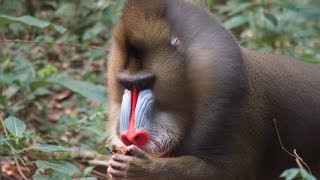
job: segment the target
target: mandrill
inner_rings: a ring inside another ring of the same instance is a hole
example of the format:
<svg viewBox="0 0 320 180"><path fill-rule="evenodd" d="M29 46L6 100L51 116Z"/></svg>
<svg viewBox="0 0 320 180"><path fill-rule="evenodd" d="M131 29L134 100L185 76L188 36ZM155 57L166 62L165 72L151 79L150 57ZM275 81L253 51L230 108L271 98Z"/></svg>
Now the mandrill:
<svg viewBox="0 0 320 180"><path fill-rule="evenodd" d="M109 161L108 173L111 178L146 179L214 179L221 180L242 179L246 180L275 179L286 169L296 166L295 159L283 150L279 142L281 140L284 147L292 153L295 148L314 173L320 173L320 67L281 56L248 50L239 46L232 34L211 17L206 11L181 0L128 0L121 19L113 31L112 48L108 62L108 85L110 109L107 129L110 134L109 145L125 146L128 150L132 151L132 155L114 154Z"/></svg>

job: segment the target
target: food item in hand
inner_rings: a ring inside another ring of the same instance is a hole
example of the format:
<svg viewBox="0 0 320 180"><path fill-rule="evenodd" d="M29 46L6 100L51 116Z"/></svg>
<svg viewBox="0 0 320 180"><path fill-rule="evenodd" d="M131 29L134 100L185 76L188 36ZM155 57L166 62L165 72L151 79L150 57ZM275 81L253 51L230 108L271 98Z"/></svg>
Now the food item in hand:
<svg viewBox="0 0 320 180"><path fill-rule="evenodd" d="M125 146L119 147L115 145L112 145L112 149L111 152L113 153L122 154L130 156L134 154L133 153L132 150L127 150L127 148Z"/></svg>

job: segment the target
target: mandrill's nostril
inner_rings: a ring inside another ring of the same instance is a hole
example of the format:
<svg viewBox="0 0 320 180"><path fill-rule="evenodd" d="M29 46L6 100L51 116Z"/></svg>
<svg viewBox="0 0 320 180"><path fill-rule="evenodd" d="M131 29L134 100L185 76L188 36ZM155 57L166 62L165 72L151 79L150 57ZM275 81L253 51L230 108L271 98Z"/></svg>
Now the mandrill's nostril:
<svg viewBox="0 0 320 180"><path fill-rule="evenodd" d="M133 144L134 144L139 147L141 147L145 145L145 143L146 145L149 139L148 134L144 131L138 131L133 138Z"/></svg>
<svg viewBox="0 0 320 180"><path fill-rule="evenodd" d="M143 130L137 130L133 132L129 132L127 131L121 134L121 139L124 144L128 146L133 144L137 146L138 147L142 147L148 143L149 137L147 132Z"/></svg>
<svg viewBox="0 0 320 180"><path fill-rule="evenodd" d="M134 142L138 142L141 136L138 135L134 137Z"/></svg>
<svg viewBox="0 0 320 180"><path fill-rule="evenodd" d="M129 138L128 140L127 135L123 134L122 133L121 138L122 142L127 146L134 144L133 143L129 141Z"/></svg>

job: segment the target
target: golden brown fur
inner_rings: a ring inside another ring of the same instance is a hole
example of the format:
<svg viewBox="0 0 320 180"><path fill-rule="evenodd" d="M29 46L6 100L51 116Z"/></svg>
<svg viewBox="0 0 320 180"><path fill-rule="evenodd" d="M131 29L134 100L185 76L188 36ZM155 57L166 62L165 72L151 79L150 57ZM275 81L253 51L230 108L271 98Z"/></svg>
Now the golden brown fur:
<svg viewBox="0 0 320 180"><path fill-rule="evenodd" d="M279 56L248 50L240 47L231 34L205 12L194 6L179 0L129 0L123 12L123 17L114 30L112 50L108 63L108 86L110 107L108 129L111 144L123 145L119 138L119 118L122 96L125 88L121 82L125 81L134 82L150 74L156 78L151 88L155 95L155 102L152 113L154 127L165 127L175 136L174 140L170 139L166 148L145 147L141 150L134 146L127 147L135 152L135 156L114 155L109 162L108 172L113 178L122 177L142 179L158 178L163 179L276 179L283 170L296 166L293 158L281 149L273 121L276 119L284 146L291 152L295 149L314 171L319 171L320 149L319 139L320 135L320 66L300 62L283 56ZM177 37L181 41L177 47L170 44L172 37Z"/></svg>

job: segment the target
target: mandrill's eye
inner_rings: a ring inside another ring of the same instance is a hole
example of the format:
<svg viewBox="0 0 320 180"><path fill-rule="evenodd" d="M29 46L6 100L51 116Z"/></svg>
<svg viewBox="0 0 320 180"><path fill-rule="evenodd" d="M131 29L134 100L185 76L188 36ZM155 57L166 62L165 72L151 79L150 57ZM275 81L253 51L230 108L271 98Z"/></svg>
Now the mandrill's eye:
<svg viewBox="0 0 320 180"><path fill-rule="evenodd" d="M177 47L180 45L180 40L176 37L172 37L171 40L170 45L171 43L171 46L176 48Z"/></svg>

